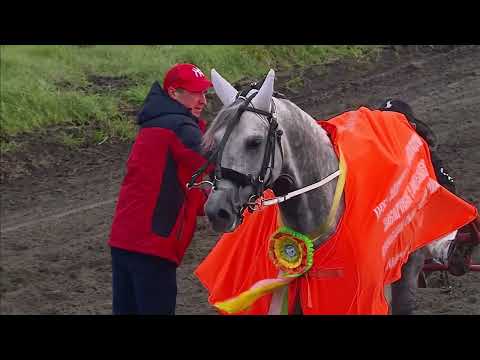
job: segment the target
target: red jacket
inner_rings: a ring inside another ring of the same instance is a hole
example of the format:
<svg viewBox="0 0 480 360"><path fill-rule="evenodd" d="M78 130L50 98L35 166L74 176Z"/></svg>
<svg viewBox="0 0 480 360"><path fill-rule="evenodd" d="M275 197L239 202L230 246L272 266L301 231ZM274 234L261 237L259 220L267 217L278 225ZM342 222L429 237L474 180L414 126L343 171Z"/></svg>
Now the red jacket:
<svg viewBox="0 0 480 360"><path fill-rule="evenodd" d="M186 190L186 184L194 172L206 162L200 154L201 137L205 129L205 122L196 118L182 105L168 96L157 82L153 86L138 117L140 129L132 148L127 163L126 175L121 186L108 244L113 247L158 256L174 262L179 265L192 239L196 225L196 216L203 214L203 207L206 197L200 189Z"/></svg>

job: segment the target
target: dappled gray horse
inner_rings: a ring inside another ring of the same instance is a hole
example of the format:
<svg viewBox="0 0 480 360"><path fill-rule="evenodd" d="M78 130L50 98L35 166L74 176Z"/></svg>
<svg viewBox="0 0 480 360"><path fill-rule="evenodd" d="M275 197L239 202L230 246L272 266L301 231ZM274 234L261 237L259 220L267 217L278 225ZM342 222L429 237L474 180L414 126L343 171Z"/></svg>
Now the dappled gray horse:
<svg viewBox="0 0 480 360"><path fill-rule="evenodd" d="M213 228L220 232L231 232L241 223L243 211L248 207L254 209L256 200L267 187L273 189L276 195L288 193L317 183L337 171L339 167L339 161L327 133L312 117L288 100L274 97L274 71L270 71L259 90L254 90L241 94L214 70L212 70L212 80L217 95L225 106L217 116L204 137L204 146L207 152L217 150L216 161L218 165L215 172L214 187L205 206L205 212ZM279 205L284 225L304 234L314 233L325 222L330 210L334 195L338 178L334 177L329 181L324 183L313 191L309 191L283 202ZM416 251L410 255L408 262L403 266L401 279L386 289L386 296L390 301L392 314L410 314L414 308L414 298L418 276L424 263L425 256L422 251ZM344 210L343 194L340 203L331 223L314 242L314 249L326 241L335 230ZM274 126L272 126L271 112L275 113Z"/></svg>

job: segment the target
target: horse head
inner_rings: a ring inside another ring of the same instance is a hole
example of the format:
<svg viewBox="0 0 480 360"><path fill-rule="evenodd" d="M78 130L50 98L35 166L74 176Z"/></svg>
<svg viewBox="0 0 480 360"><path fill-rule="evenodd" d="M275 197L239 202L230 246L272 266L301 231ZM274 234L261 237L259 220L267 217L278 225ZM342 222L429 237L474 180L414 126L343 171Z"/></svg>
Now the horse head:
<svg viewBox="0 0 480 360"><path fill-rule="evenodd" d="M216 166L212 190L205 206L205 212L213 228L220 232L232 232L241 222L243 212L248 208L254 211L258 200L266 189L273 189L276 195L305 187L319 181L338 169L338 161L328 136L312 117L288 100L279 98L274 91L275 72L270 69L261 86L252 86L239 92L213 69L211 78L216 93L224 106L212 123L204 137L203 144L205 151L210 154ZM281 211L285 224L301 231L314 230L329 210L336 182L331 182L320 190L301 195L281 205Z"/></svg>
<svg viewBox="0 0 480 360"><path fill-rule="evenodd" d="M275 74L273 70L269 72L260 89L253 89L240 93L229 83L214 70L212 70L212 82L217 95L225 106L216 117L204 138L204 147L207 152L216 152L216 165L214 187L205 206L205 212L214 229L221 232L233 231L240 224L242 213L248 205L252 205L255 200L259 196L276 181L280 174L282 166L281 132L275 117L273 95Z"/></svg>

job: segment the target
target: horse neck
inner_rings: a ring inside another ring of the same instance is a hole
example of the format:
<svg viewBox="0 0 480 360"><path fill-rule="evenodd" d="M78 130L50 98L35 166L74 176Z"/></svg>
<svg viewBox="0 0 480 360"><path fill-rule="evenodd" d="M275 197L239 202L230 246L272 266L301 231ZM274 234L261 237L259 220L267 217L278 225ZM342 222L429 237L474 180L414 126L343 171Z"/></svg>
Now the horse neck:
<svg viewBox="0 0 480 360"><path fill-rule="evenodd" d="M280 111L285 111L286 116L279 116L278 120L285 133L282 139L282 145L284 153L284 162L282 172L292 176L295 182L288 191L292 191L312 184L321 180L338 170L339 162L327 133L312 117L291 103L292 106L285 105ZM305 234L311 234L318 231L321 225L325 222L330 211L338 178L321 187L298 196L280 204L280 210L283 223L293 229ZM343 200L332 225L315 243L316 247L327 238L335 229L343 209Z"/></svg>

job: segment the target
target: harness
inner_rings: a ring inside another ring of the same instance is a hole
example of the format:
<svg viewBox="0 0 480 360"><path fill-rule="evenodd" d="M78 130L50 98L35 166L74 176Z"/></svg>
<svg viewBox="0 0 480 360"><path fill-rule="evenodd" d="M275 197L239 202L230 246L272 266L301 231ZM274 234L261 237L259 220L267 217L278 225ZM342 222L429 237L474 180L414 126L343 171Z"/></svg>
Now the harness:
<svg viewBox="0 0 480 360"><path fill-rule="evenodd" d="M257 200L261 197L265 189L272 186L272 170L275 165L275 151L278 143L283 163L283 152L280 139L283 133L278 127L278 123L275 116L275 106L272 101L272 112L267 112L250 106L252 99L256 96L258 92L248 95L251 90L257 90L261 88L262 83L251 83L248 87L237 94L236 99L243 99L244 101L239 107L237 112L234 117L233 121L229 124L220 143L209 157L206 163L199 170L195 172L187 186L187 188L208 184L216 189L219 181L226 179L244 187L249 185L253 187L253 192L250 196L248 202L240 210L241 215L246 208L253 212L258 206ZM222 167L221 164L222 157L225 146L231 134L245 110L265 117L269 125L267 136L266 145L261 167L258 176L242 173L230 168ZM207 169L208 165L215 162L215 168L213 181L203 181L195 184L195 180ZM274 97L285 97L279 93L275 93Z"/></svg>

